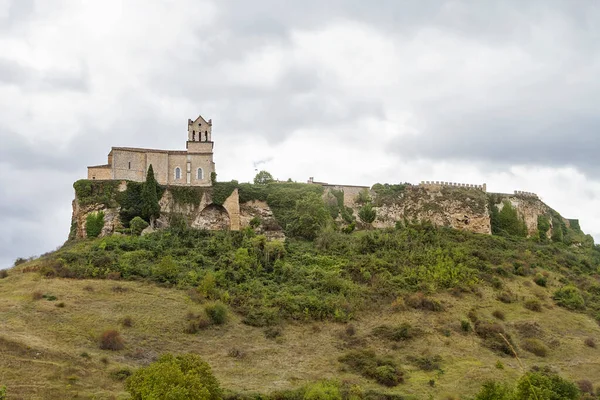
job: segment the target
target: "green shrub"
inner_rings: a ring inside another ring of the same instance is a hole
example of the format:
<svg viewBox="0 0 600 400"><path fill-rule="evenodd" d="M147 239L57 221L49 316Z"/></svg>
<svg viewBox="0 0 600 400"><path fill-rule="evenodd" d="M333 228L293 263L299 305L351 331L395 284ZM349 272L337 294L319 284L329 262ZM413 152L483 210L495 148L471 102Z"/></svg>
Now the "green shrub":
<svg viewBox="0 0 600 400"><path fill-rule="evenodd" d="M0 270L0 279L3 279L8 277L8 271L4 270Z"/></svg>
<svg viewBox="0 0 600 400"><path fill-rule="evenodd" d="M18 257L14 262L13 266L15 266L15 267L20 265L23 264L28 261L27 259L20 257Z"/></svg>
<svg viewBox="0 0 600 400"><path fill-rule="evenodd" d="M534 281L538 286L545 287L547 286L547 277L544 276L544 275L537 273L534 279Z"/></svg>
<svg viewBox="0 0 600 400"><path fill-rule="evenodd" d="M85 228L87 237L92 238L98 237L102 231L104 224L104 214L103 210L98 212L93 212L88 214L86 218L86 223Z"/></svg>
<svg viewBox="0 0 600 400"><path fill-rule="evenodd" d="M226 306L220 302L216 302L216 303L206 306L205 311L207 315L210 319L215 325L220 325L224 324L227 320L228 316L228 311Z"/></svg>
<svg viewBox="0 0 600 400"><path fill-rule="evenodd" d="M314 193L309 193L297 201L295 208L296 215L296 219L291 225L291 230L292 234L309 240L314 240L319 232L323 229L330 217L320 196Z"/></svg>
<svg viewBox="0 0 600 400"><path fill-rule="evenodd" d="M547 233L551 227L548 218L542 215L539 215L537 221L538 225L538 229L540 240L543 241L547 239Z"/></svg>
<svg viewBox="0 0 600 400"><path fill-rule="evenodd" d="M149 226L148 222L147 222L140 217L136 215L130 222L131 233L134 235L138 235L139 236L143 230L147 228Z"/></svg>
<svg viewBox="0 0 600 400"><path fill-rule="evenodd" d="M396 386L404 381L404 373L396 364L392 359L378 357L373 351L367 350L351 351L338 359L353 371L367 378L372 379L383 385L390 386Z"/></svg>
<svg viewBox="0 0 600 400"><path fill-rule="evenodd" d="M513 390L509 386L495 382L489 381L484 383L481 389L477 394L473 400L516 400L513 394Z"/></svg>
<svg viewBox="0 0 600 400"><path fill-rule="evenodd" d="M126 388L134 400L155 399L218 400L222 399L222 391L208 364L201 359L198 355L190 354L175 356L168 354L162 356L156 361L146 367L138 369L126 382Z"/></svg>
<svg viewBox="0 0 600 400"><path fill-rule="evenodd" d="M322 381L310 385L306 388L303 399L306 400L342 400L342 395L340 391L339 385L333 382L326 381Z"/></svg>
<svg viewBox="0 0 600 400"><path fill-rule="evenodd" d="M462 320L461 323L461 330L466 333L470 332L472 331L472 327L470 321L466 320Z"/></svg>
<svg viewBox="0 0 600 400"><path fill-rule="evenodd" d="M547 346L539 340L534 338L528 338L523 341L521 345L523 349L540 357L546 357L548 352Z"/></svg>
<svg viewBox="0 0 600 400"><path fill-rule="evenodd" d="M417 328L413 328L410 324L405 322L398 326L393 327L388 325L382 325L377 327L373 329L372 333L376 336L387 340L394 341L404 341L409 340L422 335L422 331Z"/></svg>
<svg viewBox="0 0 600 400"><path fill-rule="evenodd" d="M492 233L496 235L516 236L521 237L527 237L528 232L525 222L518 213L517 209L513 207L510 201L506 200L503 201L501 211L494 203L491 207L491 214L490 212Z"/></svg>
<svg viewBox="0 0 600 400"><path fill-rule="evenodd" d="M505 318L505 313L500 310L496 310L492 313L492 317L493 316L498 319L504 321L506 317Z"/></svg>
<svg viewBox="0 0 600 400"><path fill-rule="evenodd" d="M493 351L500 354L514 356L514 354L511 348L516 349L516 346L512 340L511 336L506 332L503 326L497 323L481 321L477 321L475 325L475 331L478 336L483 339L483 345Z"/></svg>
<svg viewBox="0 0 600 400"><path fill-rule="evenodd" d="M441 364L442 358L438 355L431 356L427 355L424 355L419 357L410 357L408 358L411 363L417 366L420 370L427 371L441 370Z"/></svg>
<svg viewBox="0 0 600 400"><path fill-rule="evenodd" d="M536 299L529 299L524 302L524 307L529 310L536 312L542 312L542 305L540 301Z"/></svg>
<svg viewBox="0 0 600 400"><path fill-rule="evenodd" d="M132 371L128 368L119 368L121 369L117 369L110 372L110 376L115 380L119 381L123 381L130 377L132 375Z"/></svg>
<svg viewBox="0 0 600 400"><path fill-rule="evenodd" d="M497 300L498 300L504 303L509 304L514 302L517 301L517 296L510 292L502 292L497 296Z"/></svg>
<svg viewBox="0 0 600 400"><path fill-rule="evenodd" d="M572 310L581 310L585 309L585 302L581 294L577 288L573 286L568 285L560 289L555 292L553 298L559 306Z"/></svg>
<svg viewBox="0 0 600 400"><path fill-rule="evenodd" d="M362 222L370 224L371 223L375 221L376 217L376 211L369 202L360 208L358 212L358 215Z"/></svg>
<svg viewBox="0 0 600 400"><path fill-rule="evenodd" d="M82 205L102 204L106 207L115 207L116 205L115 198L118 192L118 188L120 184L120 181L106 181L84 180L78 180L73 185L78 203Z"/></svg>
<svg viewBox="0 0 600 400"><path fill-rule="evenodd" d="M370 203L372 200L368 189L362 189L358 194L355 199L355 202L362 205L368 203Z"/></svg>
<svg viewBox="0 0 600 400"><path fill-rule="evenodd" d="M537 371L527 373L518 380L516 391L516 399L523 399L574 400L579 399L580 394L579 390L575 384L564 379L554 373L547 371Z"/></svg>

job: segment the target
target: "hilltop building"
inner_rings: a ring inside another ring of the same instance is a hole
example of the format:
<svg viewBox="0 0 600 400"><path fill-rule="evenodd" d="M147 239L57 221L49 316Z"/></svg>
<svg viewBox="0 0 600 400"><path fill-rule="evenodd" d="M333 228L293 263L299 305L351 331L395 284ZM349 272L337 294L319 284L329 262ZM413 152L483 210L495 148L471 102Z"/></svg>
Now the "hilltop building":
<svg viewBox="0 0 600 400"><path fill-rule="evenodd" d="M186 143L186 150L167 150L121 147L113 147L108 155L108 164L88 167L88 180L128 180L140 182L145 181L147 170L152 164L155 177L159 184L166 185L195 186L211 186L211 174L216 171L213 159L212 120L206 121L201 115L195 120L188 119L188 139Z"/></svg>

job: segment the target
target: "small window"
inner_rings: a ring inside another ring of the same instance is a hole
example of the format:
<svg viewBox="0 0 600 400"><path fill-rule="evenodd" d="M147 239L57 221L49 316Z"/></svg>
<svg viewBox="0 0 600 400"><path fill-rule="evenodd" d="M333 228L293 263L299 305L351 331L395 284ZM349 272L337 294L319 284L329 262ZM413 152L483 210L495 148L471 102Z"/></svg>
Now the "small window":
<svg viewBox="0 0 600 400"><path fill-rule="evenodd" d="M175 180L177 180L181 179L181 169L178 167L176 167L175 170Z"/></svg>
<svg viewBox="0 0 600 400"><path fill-rule="evenodd" d="M128 169L131 169L131 162L128 162Z"/></svg>
<svg viewBox="0 0 600 400"><path fill-rule="evenodd" d="M197 171L197 180L202 180L203 178L203 172L202 168L198 168Z"/></svg>

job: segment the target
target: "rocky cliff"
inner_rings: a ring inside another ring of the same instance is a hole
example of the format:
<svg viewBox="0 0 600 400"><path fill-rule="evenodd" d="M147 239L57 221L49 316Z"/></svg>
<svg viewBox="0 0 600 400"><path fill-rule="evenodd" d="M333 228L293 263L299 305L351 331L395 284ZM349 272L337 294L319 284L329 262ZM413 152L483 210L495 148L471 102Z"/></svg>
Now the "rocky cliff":
<svg viewBox="0 0 600 400"><path fill-rule="evenodd" d="M340 226L356 225L358 229L391 228L399 224L428 222L432 224L484 234L500 233L505 228L503 218L513 217L520 236L542 236L559 240L568 237L569 242L576 244L591 240L579 230L577 221L565 219L534 195L520 193L516 194L486 193L481 186L472 187L424 185L375 185L371 188L350 187L313 184L275 183L267 185L239 184L233 181L209 188L187 187L167 187L160 190L160 215L146 231L166 228L176 223L183 223L191 228L213 230L240 230L250 226L258 233L274 239L285 239L284 228L293 222L293 210L298 199L310 192L321 194L326 207L334 206L333 216L338 215L337 222ZM126 199L140 192L139 183L108 181L79 181L75 184L76 195L73 205L71 239L81 239L87 236L86 226L90 216L102 212L104 224L98 236L127 232L127 211L130 206ZM375 209L376 217L372 223L361 222L360 210L368 203Z"/></svg>

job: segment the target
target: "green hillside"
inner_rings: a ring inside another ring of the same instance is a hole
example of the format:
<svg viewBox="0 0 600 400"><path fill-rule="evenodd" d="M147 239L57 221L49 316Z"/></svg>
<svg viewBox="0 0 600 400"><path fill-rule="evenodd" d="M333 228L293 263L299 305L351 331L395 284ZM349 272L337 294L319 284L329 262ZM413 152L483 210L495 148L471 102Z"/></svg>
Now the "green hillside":
<svg viewBox="0 0 600 400"><path fill-rule="evenodd" d="M289 238L285 243L267 240L250 229L240 232L212 232L189 230L182 226L142 236L116 235L99 239L69 242L58 251L16 266L0 283L1 334L0 383L7 386L9 398L127 398L123 378L165 353L179 354L191 352L199 354L211 365L228 398L261 394L277 398L300 398L307 394L299 390L327 378L348 398L464 398L475 395L486 381L494 380L513 385L530 367L549 367L567 380L600 386L600 352L594 345L600 342L600 251L598 246L569 246L560 242L482 235L424 225L399 225L396 229L363 231L345 234L328 227L311 241ZM125 346L119 350L101 349L101 337L106 330L117 330ZM517 361L510 346L519 354Z"/></svg>

